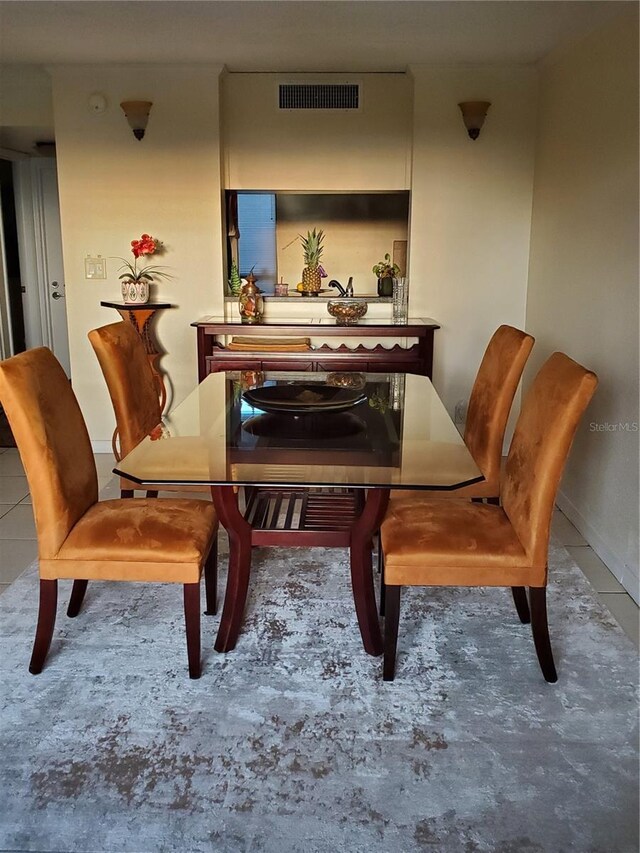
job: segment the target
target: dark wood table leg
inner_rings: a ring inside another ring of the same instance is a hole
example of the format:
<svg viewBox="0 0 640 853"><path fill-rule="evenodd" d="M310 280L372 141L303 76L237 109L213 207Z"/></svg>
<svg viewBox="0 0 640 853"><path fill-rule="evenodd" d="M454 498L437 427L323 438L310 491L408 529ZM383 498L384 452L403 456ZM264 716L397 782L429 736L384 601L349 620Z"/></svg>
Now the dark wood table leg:
<svg viewBox="0 0 640 853"><path fill-rule="evenodd" d="M383 646L375 599L372 563L372 538L383 520L389 500L389 489L369 489L363 511L356 521L351 531L350 553L352 586L357 617L365 651L374 656L382 655Z"/></svg>
<svg viewBox="0 0 640 853"><path fill-rule="evenodd" d="M432 379L433 367L433 346L434 328L425 328L422 335L418 338L418 349L420 364L420 374Z"/></svg>
<svg viewBox="0 0 640 853"><path fill-rule="evenodd" d="M229 563L227 583L221 621L214 648L219 652L227 652L232 650L236 644L242 621L246 602L251 566L252 528L245 520L238 506L238 495L232 486L212 486L211 491L213 502L220 522L229 534Z"/></svg>

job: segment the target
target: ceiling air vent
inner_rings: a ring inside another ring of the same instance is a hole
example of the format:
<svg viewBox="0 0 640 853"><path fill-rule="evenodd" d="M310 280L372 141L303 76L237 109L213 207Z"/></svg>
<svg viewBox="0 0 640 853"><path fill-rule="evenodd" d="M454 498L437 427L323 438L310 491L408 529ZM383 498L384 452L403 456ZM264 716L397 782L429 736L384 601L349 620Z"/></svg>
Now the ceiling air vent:
<svg viewBox="0 0 640 853"><path fill-rule="evenodd" d="M353 110L359 108L359 84L279 84L279 109L296 110L305 109L310 110L328 109L332 110L341 109L348 109Z"/></svg>

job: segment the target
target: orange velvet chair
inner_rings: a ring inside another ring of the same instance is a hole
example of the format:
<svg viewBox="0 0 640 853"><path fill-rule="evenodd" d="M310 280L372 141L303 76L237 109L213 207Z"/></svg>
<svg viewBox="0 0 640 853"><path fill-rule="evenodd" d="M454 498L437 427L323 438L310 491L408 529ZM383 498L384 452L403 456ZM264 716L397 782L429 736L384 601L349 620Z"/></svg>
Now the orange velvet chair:
<svg viewBox="0 0 640 853"><path fill-rule="evenodd" d="M56 617L58 579L74 579L67 616L78 615L89 580L183 583L189 673L192 678L200 677L200 578L204 567L208 612L215 612L215 544L218 524L212 503L199 500L171 499L163 500L135 499L98 501L98 482L90 441L80 408L63 369L48 348L35 348L0 363L0 397L17 444L30 487L38 540L40 583L40 605L35 642L29 669L34 675L41 671L50 646Z"/></svg>
<svg viewBox="0 0 640 853"><path fill-rule="evenodd" d="M478 370L469 400L464 435L464 441L485 479L452 492L441 492L438 497L463 497L477 500L486 499L497 504L499 499L502 452L505 430L515 394L535 339L529 334L508 325L501 325L495 332L489 342ZM392 490L391 501L419 498L423 493L413 490Z"/></svg>
<svg viewBox="0 0 640 853"><path fill-rule="evenodd" d="M162 416L158 385L147 356L143 342L138 333L131 324L121 321L88 332L88 337L97 357L106 382L116 418L116 434L119 447L114 443L114 455L118 461L132 450L161 423ZM133 497L134 490L141 487L121 476L121 497ZM147 490L147 497L157 497L157 490Z"/></svg>
<svg viewBox="0 0 640 853"><path fill-rule="evenodd" d="M401 590L402 586L511 586L518 614L523 623L531 622L534 644L544 678L553 683L557 678L548 631L546 608L547 560L551 518L557 489L577 426L596 388L597 377L562 353L554 353L542 367L527 394L514 433L501 483L501 506L452 500L444 501L427 497L392 505L382 525L381 536L384 561L385 625L383 678L391 681L394 677ZM530 587L528 601L525 587Z"/></svg>

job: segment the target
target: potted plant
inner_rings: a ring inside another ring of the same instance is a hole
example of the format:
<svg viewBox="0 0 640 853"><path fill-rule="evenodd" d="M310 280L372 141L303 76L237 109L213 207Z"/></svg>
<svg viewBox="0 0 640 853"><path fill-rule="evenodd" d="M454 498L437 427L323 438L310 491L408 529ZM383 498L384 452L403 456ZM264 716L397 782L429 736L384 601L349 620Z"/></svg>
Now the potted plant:
<svg viewBox="0 0 640 853"><path fill-rule="evenodd" d="M400 267L396 264L392 262L389 253L386 253L383 260L373 266L372 271L378 280L377 285L377 289L378 295L388 297L393 296L393 279L400 274Z"/></svg>
<svg viewBox="0 0 640 853"><path fill-rule="evenodd" d="M171 278L169 274L163 271L163 267L150 265L143 267L138 267L139 259L161 252L164 248L161 242L147 234L142 234L140 239L131 241L131 251L134 257L133 263L121 258L123 266L119 268L127 271L120 275L122 299L126 303L135 303L139 304L146 303L149 299L149 284L154 282L154 278Z"/></svg>
<svg viewBox="0 0 640 853"><path fill-rule="evenodd" d="M230 271L229 288L231 295L239 297L242 285L242 279L241 279L236 261L232 261Z"/></svg>

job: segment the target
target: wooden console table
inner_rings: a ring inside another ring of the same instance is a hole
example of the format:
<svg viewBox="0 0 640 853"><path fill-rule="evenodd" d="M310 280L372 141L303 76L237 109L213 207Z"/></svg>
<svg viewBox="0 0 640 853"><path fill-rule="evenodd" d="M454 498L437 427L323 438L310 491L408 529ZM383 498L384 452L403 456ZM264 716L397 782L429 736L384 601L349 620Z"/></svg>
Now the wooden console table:
<svg viewBox="0 0 640 853"><path fill-rule="evenodd" d="M163 376L157 365L159 359L164 353L159 350L152 332L152 319L159 310L174 307L169 303L155 303L149 302L141 304L131 304L120 302L101 301L100 305L104 307L115 308L124 320L130 322L142 339L152 371L157 382L161 408L163 412L166 402L167 394Z"/></svg>
<svg viewBox="0 0 640 853"><path fill-rule="evenodd" d="M355 326L340 326L332 319L301 320L296 319L272 321L268 323L252 325L210 316L191 323L197 329L198 365L198 378L201 383L208 374L225 370L314 371L323 372L338 371L395 372L412 373L432 377L434 331L440 327L434 320L417 318L409 319L406 324L397 325L383 320L363 319ZM407 346L395 345L387 349L378 343L370 348L361 343L352 348L342 343L334 349L327 344L302 352L271 352L252 351L240 352L227 349L221 339L229 336L351 338L388 338L417 339L417 343Z"/></svg>

